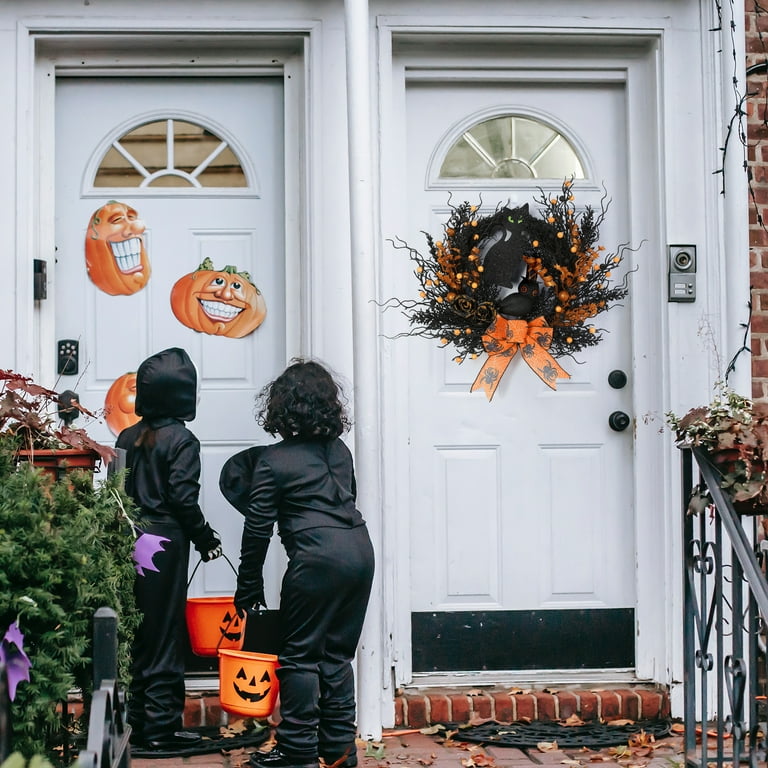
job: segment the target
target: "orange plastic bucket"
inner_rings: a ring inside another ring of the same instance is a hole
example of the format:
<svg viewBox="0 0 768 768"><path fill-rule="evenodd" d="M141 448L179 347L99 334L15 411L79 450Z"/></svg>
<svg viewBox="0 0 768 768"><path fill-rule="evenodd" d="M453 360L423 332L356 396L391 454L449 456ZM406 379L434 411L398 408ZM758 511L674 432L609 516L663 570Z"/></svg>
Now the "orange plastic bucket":
<svg viewBox="0 0 768 768"><path fill-rule="evenodd" d="M219 668L220 700L221 708L230 713L256 718L264 718L271 714L275 706L279 688L276 672L279 665L277 655L225 649L219 651Z"/></svg>
<svg viewBox="0 0 768 768"><path fill-rule="evenodd" d="M219 649L233 649L238 650L242 647L245 631L245 617L238 616L232 597L197 597L187 598L185 614L192 652L200 656L216 656Z"/></svg>

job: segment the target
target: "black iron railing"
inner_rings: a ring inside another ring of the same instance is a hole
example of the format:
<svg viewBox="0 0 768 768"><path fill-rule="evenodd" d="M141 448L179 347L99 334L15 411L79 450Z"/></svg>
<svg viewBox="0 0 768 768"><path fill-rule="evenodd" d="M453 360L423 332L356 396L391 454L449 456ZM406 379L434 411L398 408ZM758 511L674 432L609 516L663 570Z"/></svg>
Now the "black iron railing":
<svg viewBox="0 0 768 768"><path fill-rule="evenodd" d="M684 692L685 750L687 764L701 768L764 764L766 759L766 620L768 616L768 585L764 568L764 551L757 537L757 517L739 515L719 484L719 473L702 450L683 449L682 454L683 467L684 621ZM714 504L699 514L688 514L688 505L697 484L699 492L707 490Z"/></svg>
<svg viewBox="0 0 768 768"><path fill-rule="evenodd" d="M94 688L89 718L86 749L80 752L76 768L128 768L131 763L129 740L131 730L125 721L125 714L122 695L117 684L117 653L118 645L116 612L109 608L100 608L94 613L93 634L93 682Z"/></svg>

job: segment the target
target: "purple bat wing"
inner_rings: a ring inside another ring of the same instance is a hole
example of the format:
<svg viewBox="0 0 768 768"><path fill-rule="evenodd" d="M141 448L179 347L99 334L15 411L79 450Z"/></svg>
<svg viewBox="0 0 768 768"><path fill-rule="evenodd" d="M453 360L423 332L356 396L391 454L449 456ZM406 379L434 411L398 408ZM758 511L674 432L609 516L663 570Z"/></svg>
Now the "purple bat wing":
<svg viewBox="0 0 768 768"><path fill-rule="evenodd" d="M141 576L145 575L144 570L159 572L153 561L154 555L163 550L163 544L170 541L168 538L144 532L136 539L133 556L133 559L136 564L137 573Z"/></svg>
<svg viewBox="0 0 768 768"><path fill-rule="evenodd" d="M22 681L29 681L30 677L29 672L31 661L23 649L24 635L14 621L8 629L0 644L0 660L5 664L7 676L9 697L12 702L15 698L17 686Z"/></svg>

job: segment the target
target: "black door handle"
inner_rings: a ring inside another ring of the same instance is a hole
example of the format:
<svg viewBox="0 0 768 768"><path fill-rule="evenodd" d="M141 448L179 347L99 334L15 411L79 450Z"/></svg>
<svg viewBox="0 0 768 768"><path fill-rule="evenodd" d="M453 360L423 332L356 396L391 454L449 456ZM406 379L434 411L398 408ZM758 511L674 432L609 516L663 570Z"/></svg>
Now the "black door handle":
<svg viewBox="0 0 768 768"><path fill-rule="evenodd" d="M611 429L618 432L623 431L628 427L631 421L629 415L622 411L615 411L610 414L608 421Z"/></svg>

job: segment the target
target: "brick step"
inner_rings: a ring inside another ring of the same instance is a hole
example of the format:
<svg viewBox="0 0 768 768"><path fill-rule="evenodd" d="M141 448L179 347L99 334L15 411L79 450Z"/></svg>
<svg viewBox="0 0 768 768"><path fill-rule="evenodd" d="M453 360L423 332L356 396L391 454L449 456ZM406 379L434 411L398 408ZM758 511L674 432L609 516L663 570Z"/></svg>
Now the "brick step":
<svg viewBox="0 0 768 768"><path fill-rule="evenodd" d="M592 690L568 689L555 692L543 691L510 692L508 688L466 689L431 689L424 691L399 693L395 698L395 725L399 727L420 728L434 724L447 722L466 723L478 718L489 718L505 722L525 719L557 721L576 715L585 721L626 719L637 720L668 718L670 714L669 696L667 690L643 688L623 688ZM188 693L185 709L184 724L188 727L226 723L226 714L222 712L218 695L212 692Z"/></svg>

